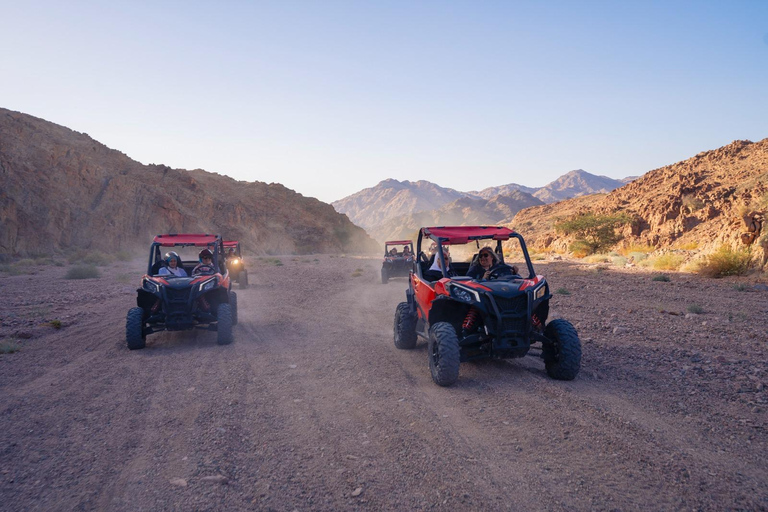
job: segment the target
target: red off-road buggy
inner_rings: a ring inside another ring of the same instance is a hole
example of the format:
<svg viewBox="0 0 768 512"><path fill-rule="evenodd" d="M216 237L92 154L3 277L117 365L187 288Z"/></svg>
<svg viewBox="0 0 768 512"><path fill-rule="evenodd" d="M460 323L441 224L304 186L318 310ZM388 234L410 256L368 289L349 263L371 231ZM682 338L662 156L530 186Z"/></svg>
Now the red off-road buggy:
<svg viewBox="0 0 768 512"><path fill-rule="evenodd" d="M381 271L381 276L382 284L387 284L389 279L393 277L407 277L414 268L415 257L413 251L413 243L409 240L402 240L398 241L385 241L385 247L384 258Z"/></svg>
<svg viewBox="0 0 768 512"><path fill-rule="evenodd" d="M430 371L434 382L442 386L450 386L458 379L460 362L484 358L508 359L526 356L533 343L540 343L547 374L554 379L573 380L580 370L581 344L576 331L570 322L559 318L548 322L550 293L548 284L543 276L535 274L523 237L509 228L488 226L461 226L457 227L425 227L420 230L417 246L419 258L415 272L410 275L410 284L406 294L407 301L397 305L394 320L394 345L402 350L415 348L418 336L427 340ZM480 248L491 244L497 263L491 268L487 279L470 277L466 275ZM515 273L516 269L504 263L502 241L515 240L525 262L524 277ZM437 251L431 259L421 251L423 239L430 239L437 244ZM440 258L438 274L433 270L434 258ZM453 261L449 260L444 248L449 245Z"/></svg>
<svg viewBox="0 0 768 512"><path fill-rule="evenodd" d="M224 241L223 243L225 250L226 265L230 274L230 278L235 281L240 285L240 288L248 288L248 274L241 252L241 247L239 241Z"/></svg>
<svg viewBox="0 0 768 512"><path fill-rule="evenodd" d="M207 234L167 234L156 236L151 244L147 274L143 276L141 288L137 290L137 306L128 311L126 323L126 339L128 348L132 350L145 348L147 334L165 330L173 331L197 328L217 331L217 343L223 345L233 342L232 328L237 322L237 296L231 289L230 277L223 260L224 247L220 236ZM168 264L164 252L172 249L179 255L179 265L187 276L179 276L160 270ZM212 256L212 263L199 274L193 275L194 267L200 263L198 256L202 249L208 249Z"/></svg>

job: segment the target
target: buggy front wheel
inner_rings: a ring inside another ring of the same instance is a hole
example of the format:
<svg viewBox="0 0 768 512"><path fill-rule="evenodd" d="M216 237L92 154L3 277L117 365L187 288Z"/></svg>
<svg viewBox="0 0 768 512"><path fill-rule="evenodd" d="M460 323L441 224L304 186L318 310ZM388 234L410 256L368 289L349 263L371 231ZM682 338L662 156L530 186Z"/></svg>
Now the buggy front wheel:
<svg viewBox="0 0 768 512"><path fill-rule="evenodd" d="M457 335L453 325L448 322L436 322L429 330L428 346L429 366L433 381L440 386L450 386L458 380L460 360L460 349Z"/></svg>
<svg viewBox="0 0 768 512"><path fill-rule="evenodd" d="M146 336L143 331L144 324L143 315L143 309L139 307L129 309L126 320L126 340L128 348L131 350L143 349L146 345Z"/></svg>
<svg viewBox="0 0 768 512"><path fill-rule="evenodd" d="M229 344L233 341L232 328L232 308L230 304L226 303L219 304L217 315L217 343L220 345L225 345Z"/></svg>
<svg viewBox="0 0 768 512"><path fill-rule="evenodd" d="M551 343L544 343L542 349L542 355L547 373L550 377L559 380L573 380L579 372L582 352L579 338L576 330L569 321L562 319L557 319L548 323L545 329L544 336L549 339Z"/></svg>

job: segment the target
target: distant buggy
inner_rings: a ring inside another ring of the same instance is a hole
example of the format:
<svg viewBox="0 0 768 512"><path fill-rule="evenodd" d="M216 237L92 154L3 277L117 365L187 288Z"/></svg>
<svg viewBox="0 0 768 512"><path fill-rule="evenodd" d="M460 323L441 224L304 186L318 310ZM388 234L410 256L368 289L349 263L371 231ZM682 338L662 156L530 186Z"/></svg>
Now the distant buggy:
<svg viewBox="0 0 768 512"><path fill-rule="evenodd" d="M144 349L147 335L163 330L172 331L186 330L198 328L217 331L217 343L223 345L233 342L232 328L237 322L237 295L230 290L231 284L229 275L223 261L224 247L220 236L207 234L167 234L156 236L151 244L147 272L142 279L141 286L137 291L137 306L128 311L126 322L126 340L129 350ZM193 269L202 261L203 254L212 258L210 265L200 267L201 273L192 276ZM180 267L186 275L179 276L162 269L168 266L171 258L178 261L172 265L174 270Z"/></svg>
<svg viewBox="0 0 768 512"><path fill-rule="evenodd" d="M248 273L242 256L240 242L238 241L224 241L226 265L230 275L231 279L237 282L241 288L248 288Z"/></svg>
<svg viewBox="0 0 768 512"><path fill-rule="evenodd" d="M401 240L399 241L389 241L385 242L385 248L384 259L382 264L381 275L382 284L387 284L389 279L393 277L407 277L414 268L415 257L413 251L413 243L409 240Z"/></svg>
<svg viewBox="0 0 768 512"><path fill-rule="evenodd" d="M581 344L575 329L568 320L556 319L548 322L550 291L545 277L535 274L523 237L509 228L489 226L460 226L456 227L425 227L420 230L417 245L418 262L415 273L411 274L405 302L398 304L394 318L394 345L400 349L413 349L419 336L427 341L430 372L434 383L448 387L458 380L460 362L484 358L506 359L524 357L534 343L540 343L546 371L554 379L573 380L580 370ZM481 243L491 245L496 263L489 270L488 279L476 279L466 275L472 263L478 260ZM523 276L515 274L515 269L504 263L502 241L516 241L525 262ZM435 254L430 258L421 251L423 239L430 239L438 245ZM435 258L440 258L436 279L429 280L436 273L428 272ZM451 255L457 261L451 261L445 248L452 246ZM465 252L464 261L460 261L459 252Z"/></svg>

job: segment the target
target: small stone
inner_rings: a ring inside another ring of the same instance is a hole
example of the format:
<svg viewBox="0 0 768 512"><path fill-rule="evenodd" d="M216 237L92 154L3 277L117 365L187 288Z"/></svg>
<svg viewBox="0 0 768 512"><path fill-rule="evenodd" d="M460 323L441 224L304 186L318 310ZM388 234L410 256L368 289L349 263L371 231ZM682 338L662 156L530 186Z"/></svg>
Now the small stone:
<svg viewBox="0 0 768 512"><path fill-rule="evenodd" d="M294 369L298 368L297 367L297 365L296 364L293 364L289 365L289 368Z"/></svg>
<svg viewBox="0 0 768 512"><path fill-rule="evenodd" d="M625 327L618 326L613 328L613 334L617 334L617 335L630 333L629 332L631 331L629 329Z"/></svg>
<svg viewBox="0 0 768 512"><path fill-rule="evenodd" d="M352 497L356 497L361 495L363 491L363 487L359 487L355 489L351 494Z"/></svg>
<svg viewBox="0 0 768 512"><path fill-rule="evenodd" d="M186 487L187 486L187 482L185 479L181 478L173 478L169 480L169 484L176 486L182 487Z"/></svg>
<svg viewBox="0 0 768 512"><path fill-rule="evenodd" d="M768 291L768 285L762 284L756 284L755 286L754 284L754 289L760 291Z"/></svg>

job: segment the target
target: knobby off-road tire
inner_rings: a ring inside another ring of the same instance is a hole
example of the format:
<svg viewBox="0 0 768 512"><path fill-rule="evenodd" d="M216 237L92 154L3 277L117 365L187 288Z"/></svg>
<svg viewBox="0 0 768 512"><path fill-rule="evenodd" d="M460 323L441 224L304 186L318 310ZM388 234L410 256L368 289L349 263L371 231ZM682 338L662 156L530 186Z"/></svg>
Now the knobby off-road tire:
<svg viewBox="0 0 768 512"><path fill-rule="evenodd" d="M237 325L238 321L238 309L237 296L235 292L230 292L229 297L229 303L231 307L232 313L232 326Z"/></svg>
<svg viewBox="0 0 768 512"><path fill-rule="evenodd" d="M416 326L416 320L415 316L411 314L408 302L401 302L396 309L394 319L394 343L396 348L401 349L413 349L416 345L417 341Z"/></svg>
<svg viewBox="0 0 768 512"><path fill-rule="evenodd" d="M146 336L143 332L144 323L143 318L143 309L138 307L129 309L126 320L126 340L128 348L131 350L143 349L146 345Z"/></svg>
<svg viewBox="0 0 768 512"><path fill-rule="evenodd" d="M568 320L557 319L548 323L543 334L554 343L552 344L544 344L542 350L542 356L544 360L547 373L550 377L559 380L573 380L579 372L582 352L579 338L576 330Z"/></svg>
<svg viewBox="0 0 768 512"><path fill-rule="evenodd" d="M389 279L388 274L386 269L382 269L381 272L381 278L382 284L387 284Z"/></svg>
<svg viewBox="0 0 768 512"><path fill-rule="evenodd" d="M242 289L248 288L248 277L247 270L242 270L239 275L237 280L240 285Z"/></svg>
<svg viewBox="0 0 768 512"><path fill-rule="evenodd" d="M232 328L232 309L230 304L226 303L222 303L218 307L217 338L217 343L220 345L225 345L229 344L233 341Z"/></svg>
<svg viewBox="0 0 768 512"><path fill-rule="evenodd" d="M457 334L453 326L447 322L438 322L431 326L429 332L428 351L430 371L434 382L441 386L449 386L453 384L458 380L460 360L460 352Z"/></svg>

